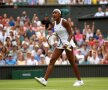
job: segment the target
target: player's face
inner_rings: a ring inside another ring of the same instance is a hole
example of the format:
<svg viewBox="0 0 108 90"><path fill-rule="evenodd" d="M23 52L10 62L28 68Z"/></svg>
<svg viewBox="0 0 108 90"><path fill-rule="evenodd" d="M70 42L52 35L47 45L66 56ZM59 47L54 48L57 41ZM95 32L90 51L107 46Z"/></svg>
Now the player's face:
<svg viewBox="0 0 108 90"><path fill-rule="evenodd" d="M54 20L55 20L55 21L61 17L61 15L58 11L54 11L52 15Z"/></svg>

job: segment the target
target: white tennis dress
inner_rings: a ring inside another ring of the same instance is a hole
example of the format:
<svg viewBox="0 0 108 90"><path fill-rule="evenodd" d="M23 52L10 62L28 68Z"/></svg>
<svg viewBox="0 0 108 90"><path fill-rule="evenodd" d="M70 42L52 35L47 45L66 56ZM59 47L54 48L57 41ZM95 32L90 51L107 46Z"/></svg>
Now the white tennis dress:
<svg viewBox="0 0 108 90"><path fill-rule="evenodd" d="M55 20L54 28L55 34L56 32L59 38L60 38L61 42L58 46L57 48L61 49L65 49L63 47L64 44L69 43L68 38L69 37L68 33L66 29L62 24L62 21L66 19L61 18L60 23L58 25ZM69 41L73 43L70 43L72 47L73 46L74 48L75 44L73 41L73 40ZM73 45L72 46L72 44L73 44Z"/></svg>
<svg viewBox="0 0 108 90"><path fill-rule="evenodd" d="M61 42L58 46L57 48L62 49L63 49L63 45L68 42L68 37L69 37L68 33L66 29L62 24L62 21L66 19L61 18L60 23L58 25L55 20L54 30L56 34L57 32L58 37L60 38Z"/></svg>

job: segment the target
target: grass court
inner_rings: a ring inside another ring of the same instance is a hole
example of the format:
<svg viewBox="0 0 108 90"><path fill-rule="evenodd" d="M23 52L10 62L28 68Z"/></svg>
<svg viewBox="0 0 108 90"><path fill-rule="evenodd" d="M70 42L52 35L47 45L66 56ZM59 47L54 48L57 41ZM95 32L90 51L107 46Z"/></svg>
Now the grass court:
<svg viewBox="0 0 108 90"><path fill-rule="evenodd" d="M83 79L85 84L83 86L79 87L74 87L72 86L76 79L77 78L50 78L48 81L48 85L46 87L39 84L34 80L36 79L31 79L15 80L0 80L0 90L108 90L108 78L106 77L101 78L103 77L99 78L81 78Z"/></svg>

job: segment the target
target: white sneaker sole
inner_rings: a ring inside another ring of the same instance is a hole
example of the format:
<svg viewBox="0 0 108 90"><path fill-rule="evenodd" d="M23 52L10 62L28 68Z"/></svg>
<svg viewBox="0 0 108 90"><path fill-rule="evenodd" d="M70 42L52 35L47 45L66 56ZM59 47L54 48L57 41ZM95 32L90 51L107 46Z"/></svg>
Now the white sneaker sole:
<svg viewBox="0 0 108 90"><path fill-rule="evenodd" d="M79 85L72 85L75 87L79 87L84 85L84 83L83 83Z"/></svg>
<svg viewBox="0 0 108 90"><path fill-rule="evenodd" d="M40 78L35 77L35 80L40 84L43 86L46 86L46 84L44 84L38 79Z"/></svg>

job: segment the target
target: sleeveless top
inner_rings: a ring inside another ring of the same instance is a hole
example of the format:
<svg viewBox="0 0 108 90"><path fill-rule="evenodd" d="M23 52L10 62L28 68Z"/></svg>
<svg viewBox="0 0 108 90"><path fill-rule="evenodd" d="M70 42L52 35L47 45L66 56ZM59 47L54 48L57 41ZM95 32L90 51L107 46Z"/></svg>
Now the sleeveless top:
<svg viewBox="0 0 108 90"><path fill-rule="evenodd" d="M62 24L62 21L66 19L61 18L60 23L58 25L55 20L54 28L54 32L57 34L61 41L61 44L56 48L63 49L63 44L67 43L68 41L68 37L69 37L68 33L66 29Z"/></svg>

